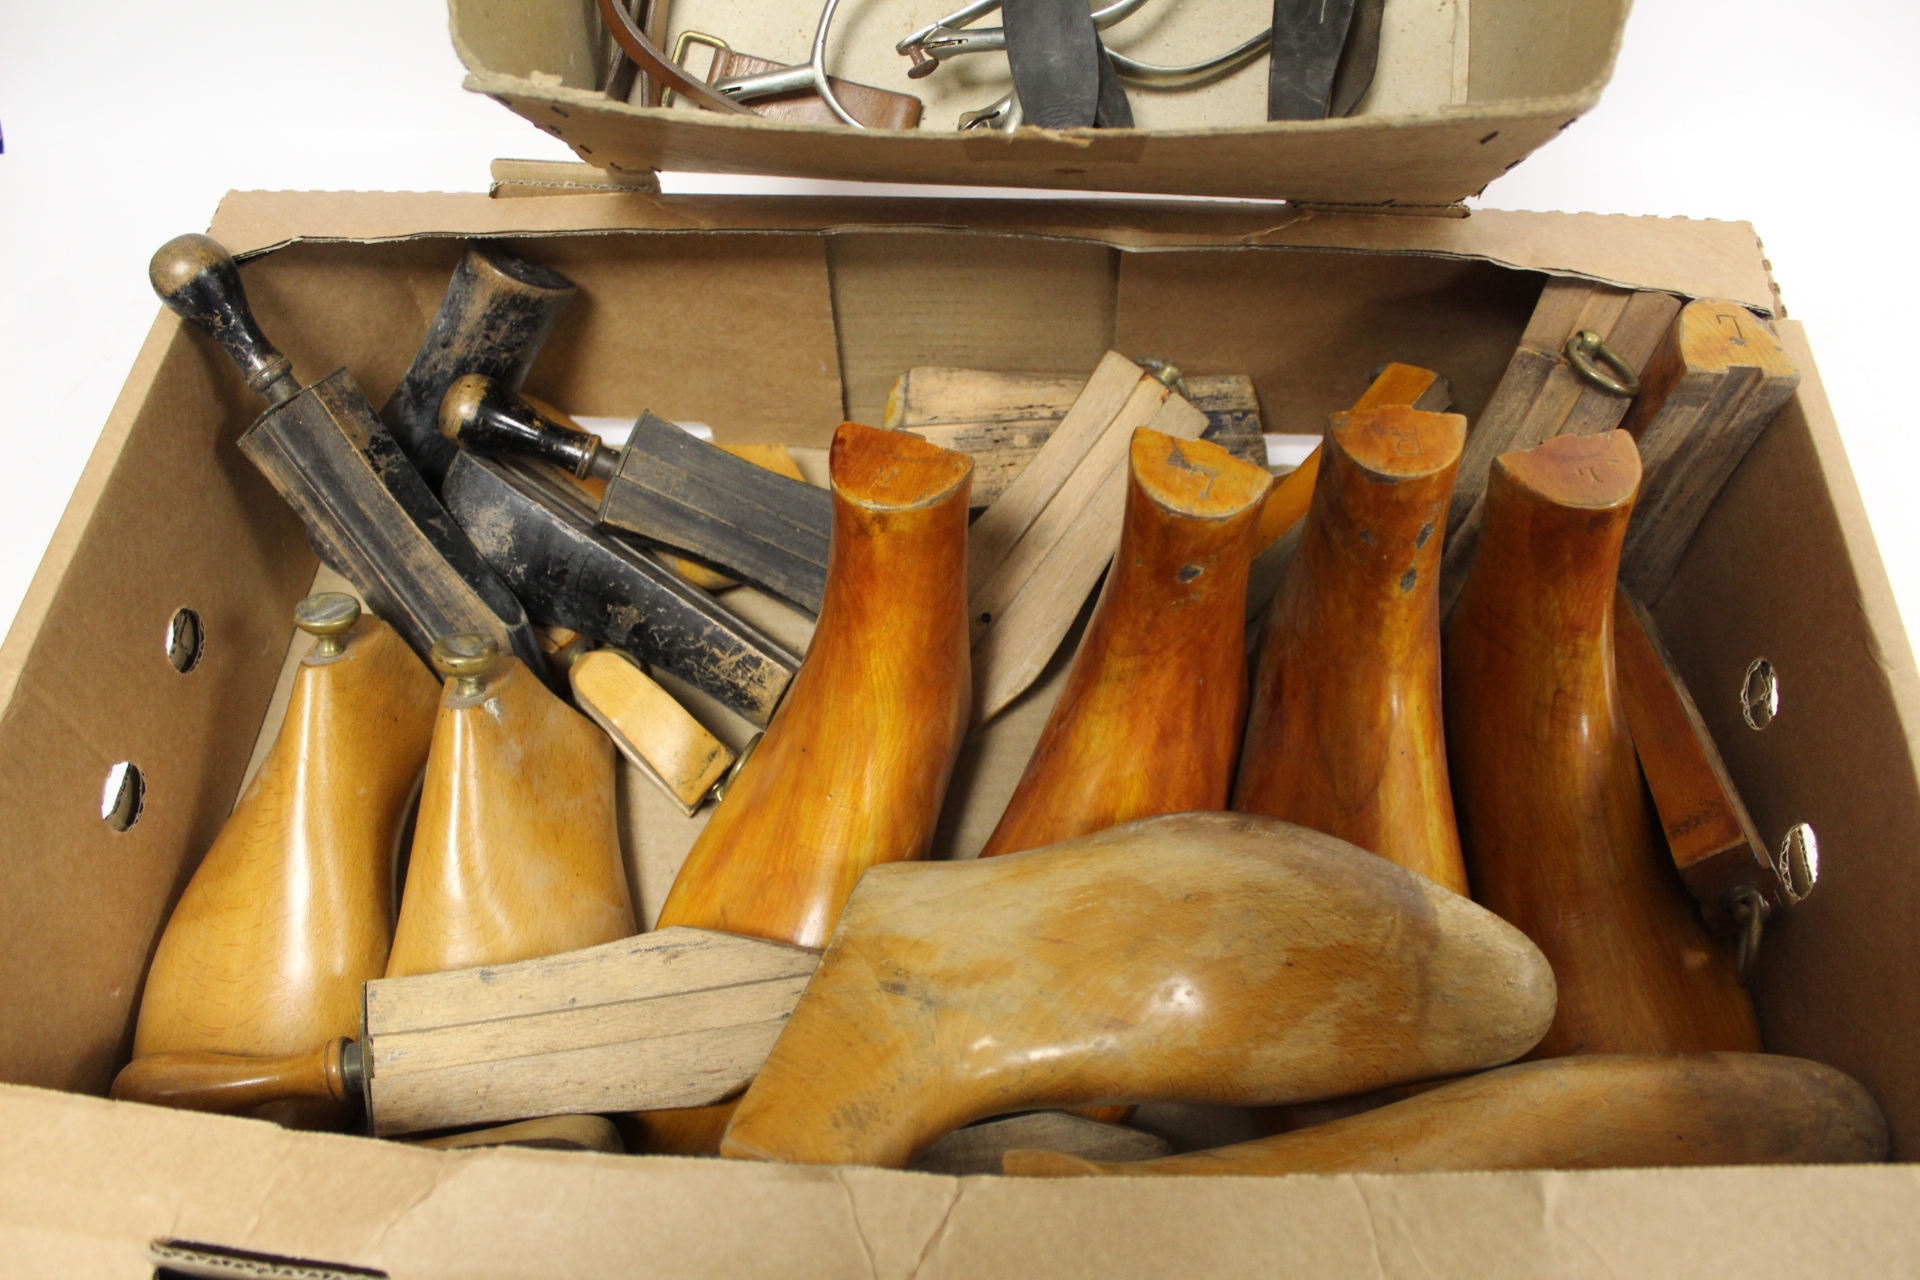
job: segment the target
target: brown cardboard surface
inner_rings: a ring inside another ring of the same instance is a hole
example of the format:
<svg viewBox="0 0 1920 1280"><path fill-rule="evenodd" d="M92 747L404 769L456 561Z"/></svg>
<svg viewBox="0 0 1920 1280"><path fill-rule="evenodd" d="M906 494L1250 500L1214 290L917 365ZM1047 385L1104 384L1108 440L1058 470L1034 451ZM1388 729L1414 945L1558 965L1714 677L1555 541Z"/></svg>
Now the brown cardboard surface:
<svg viewBox="0 0 1920 1280"><path fill-rule="evenodd" d="M163 315L137 364L0 659L0 1085L0 1255L14 1274L146 1276L145 1242L163 1236L388 1270L393 1276L1162 1274L1260 1271L1347 1277L1886 1273L1920 1268L1909 1168L1045 1183L534 1152L442 1153L90 1099L120 1062L152 942L187 873L229 810L291 636L287 613L315 572L297 525L231 445L257 408L213 347ZM1052 343L1034 362L1056 366L1104 331L1193 367L1253 373L1270 420L1307 421L1343 400L1374 358L1418 359L1449 375L1463 404L1483 400L1547 270L1604 262L1668 288L1675 273L1766 283L1757 245L1744 225L1526 215L1439 220L1309 216L1282 226L1339 243L1222 234L1246 209L990 205L972 237L924 220L928 206L752 208L621 195L515 200L279 195L230 199L221 216L256 248L287 243L244 269L264 325L309 380L344 362L377 400L400 374L438 299L462 233L507 230L580 282L583 298L529 384L563 409L624 414L689 387L669 408L720 429L805 442L883 382L886 364ZM1802 335L1783 333L1805 376L1798 396L1735 473L1657 613L1765 837L1810 820L1822 836L1823 884L1767 937L1759 996L1769 1047L1830 1062L1860 1077L1887 1110L1902 1155L1920 1141L1915 850L1920 844L1920 788L1913 747L1920 683ZM964 749L936 843L943 857L977 851L1024 764L1065 669L1065 648L1047 679ZM698 826L629 776L619 798L636 896L651 917ZM130 757L149 771L148 809L130 833L112 834L97 815L107 765ZM1765 653L1782 671L1782 714L1764 734L1744 728L1732 697L1747 661ZM207 619L206 659L186 677L166 663L161 638L182 602ZM801 644L804 619L739 590L728 601ZM742 729L694 707L732 746ZM369 245L338 243L347 226L374 232Z"/></svg>
<svg viewBox="0 0 1920 1280"><path fill-rule="evenodd" d="M0 1242L11 1276L148 1278L145 1250L151 1239L197 1241L294 1258L380 1269L398 1280L601 1277L869 1277L886 1280L992 1277L1313 1276L1339 1280L1519 1280L1538 1276L1694 1280L1703 1275L1779 1278L1910 1274L1920 1263L1920 1227L1911 1211L1920 1175L1906 1167L1703 1169L1592 1173L1300 1176L1272 1178L1021 1180L503 1149L441 1152L0 1086Z"/></svg>
<svg viewBox="0 0 1920 1280"><path fill-rule="evenodd" d="M1479 259L1503 265L1697 297L1728 298L1768 315L1779 305L1752 226L1744 222L1480 210L1465 218L1396 217L1220 202L1068 201L657 196L637 193L501 201L477 195L439 193L232 192L221 202L211 233L242 258L302 240L372 242L439 236L591 235L619 231L714 232L815 232L859 229L934 230L1093 240L1135 250L1236 247L1323 249Z"/></svg>
<svg viewBox="0 0 1920 1280"><path fill-rule="evenodd" d="M1920 963L1920 843L1920 793L1915 768L1920 683L1892 595L1801 326L1782 321L1781 339L1804 378L1796 395L1738 469L1703 524L1655 615L1766 844L1777 852L1789 826L1810 822L1819 837L1822 876L1813 895L1767 928L1756 995L1768 1048L1827 1061L1861 1080L1888 1111L1898 1159L1920 1156L1920 1064L1907 1037L1885 1033L1920 1017L1920 986L1909 977ZM1740 714L1739 693L1748 663L1763 656L1779 675L1780 713L1763 731L1749 729Z"/></svg>
<svg viewBox="0 0 1920 1280"><path fill-rule="evenodd" d="M298 521L231 444L252 418L224 356L165 316L155 324L0 653L0 813L4 813L5 855L0 861L0 922L10 956L0 1006L0 1078L100 1092L124 1058L145 964L184 877L229 812L286 643L286 618L314 569ZM101 791L111 765L131 760L146 776L145 809L132 829L115 833L101 819ZM184 605L200 613L206 640L201 664L184 676L167 660L165 640L173 614Z"/></svg>
<svg viewBox="0 0 1920 1280"><path fill-rule="evenodd" d="M958 60L925 80L909 80L893 41L951 9L949 0L874 0L841 13L828 48L834 74L920 96L929 104L922 130L868 131L787 124L754 116L628 106L595 91L607 49L588 7L505 6L493 0L449 0L453 46L470 72L466 82L572 146L583 161L618 169L781 174L804 177L1235 196L1352 205L1449 206L1475 193L1593 106L1611 73L1627 8L1618 0L1388 0L1376 82L1356 115L1339 121L1265 122L1265 59L1196 90L1131 90L1139 129L1021 132L1017 135L953 132L960 109L988 105L1005 90L1004 59L994 55ZM1148 60L1174 64L1219 52L1271 20L1263 0L1214 0L1204 23L1165 13L1138 16L1112 32L1113 47ZM816 9L763 0L694 0L671 15L674 31L699 26L758 56L802 60L810 47Z"/></svg>

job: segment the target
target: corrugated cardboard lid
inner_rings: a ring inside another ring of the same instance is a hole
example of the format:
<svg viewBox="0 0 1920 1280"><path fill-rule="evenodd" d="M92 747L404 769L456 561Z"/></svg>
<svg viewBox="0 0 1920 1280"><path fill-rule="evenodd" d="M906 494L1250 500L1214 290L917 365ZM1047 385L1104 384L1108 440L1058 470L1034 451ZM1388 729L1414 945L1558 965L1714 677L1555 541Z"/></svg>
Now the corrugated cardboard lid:
<svg viewBox="0 0 1920 1280"><path fill-rule="evenodd" d="M1387 0L1379 72L1357 115L1337 120L1265 123L1266 57L1198 90L1134 90L1137 129L960 133L953 129L960 108L984 106L1005 90L1003 57L987 54L913 81L891 42L948 10L952 0L888 0L849 9L836 26L828 60L834 75L923 97L928 109L919 130L862 130L797 124L676 107L635 107L600 92L611 49L592 5L505 6L486 0L448 0L453 41L469 72L466 87L492 96L603 169L775 174L812 178L1208 195L1439 211L1475 194L1593 106L1610 76L1626 16L1626 0L1458 0ZM1216 53L1270 21L1266 0L1211 0L1203 23L1189 9L1137 16L1138 44L1123 25L1108 35L1114 47L1167 64ZM805 57L816 11L784 0L675 0L669 30L716 29L736 46L769 59Z"/></svg>

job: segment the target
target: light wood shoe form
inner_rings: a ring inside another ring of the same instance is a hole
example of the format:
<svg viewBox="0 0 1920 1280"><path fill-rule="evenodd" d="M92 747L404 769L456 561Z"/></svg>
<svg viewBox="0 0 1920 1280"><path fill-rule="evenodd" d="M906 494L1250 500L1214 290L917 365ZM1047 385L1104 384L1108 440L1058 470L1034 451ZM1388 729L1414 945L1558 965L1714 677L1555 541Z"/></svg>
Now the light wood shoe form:
<svg viewBox="0 0 1920 1280"><path fill-rule="evenodd" d="M1516 1065L1457 1081L1365 1113L1285 1134L1206 1151L1136 1162L1101 1162L1049 1151L1009 1151L1002 1159L1004 1173L1022 1176L1232 1176L1354 1172L1399 1173L1481 1170L1638 1168L1672 1166L1847 1163L1886 1160L1890 1145L1886 1120L1864 1088L1840 1071L1803 1059L1760 1054L1708 1053L1680 1055L1592 1055Z"/></svg>
<svg viewBox="0 0 1920 1280"><path fill-rule="evenodd" d="M1528 1050L1552 1020L1554 981L1543 957L1519 932L1464 898L1333 838L1263 817L1188 813L1148 819L1047 848L986 860L874 867L861 882L819 967L762 1069L743 1097L720 1147L726 1157L903 1168L939 1136L979 1118L1038 1108L1161 1101L1256 1105L1304 1101L1502 1064Z"/></svg>
<svg viewBox="0 0 1920 1280"><path fill-rule="evenodd" d="M630 935L637 931L616 829L613 745L604 733L553 695L518 659L500 653L490 638L459 634L437 640L431 655L446 677L387 977L513 962L583 948Z"/></svg>
<svg viewBox="0 0 1920 1280"><path fill-rule="evenodd" d="M392 881L394 849L427 754L437 683L399 635L345 594L325 593L301 602L295 621L316 640L296 673L283 726L254 778L189 883L161 938L146 983L135 1033L134 1057L175 1051L273 1056L307 1050L334 1037L358 1034L362 983L385 970L393 923ZM345 1108L292 1105L261 1113L288 1123L330 1125L345 1122Z"/></svg>

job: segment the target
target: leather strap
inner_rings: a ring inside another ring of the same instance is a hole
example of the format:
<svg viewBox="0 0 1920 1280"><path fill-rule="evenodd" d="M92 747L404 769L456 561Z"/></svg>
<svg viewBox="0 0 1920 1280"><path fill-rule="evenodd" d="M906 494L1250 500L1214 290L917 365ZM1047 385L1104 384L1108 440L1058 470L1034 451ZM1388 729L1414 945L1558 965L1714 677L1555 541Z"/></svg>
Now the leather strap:
<svg viewBox="0 0 1920 1280"><path fill-rule="evenodd" d="M752 109L716 91L675 64L635 25L632 19L615 0L597 0L599 11L608 32L618 46L655 82L708 109L731 114L758 115Z"/></svg>
<svg viewBox="0 0 1920 1280"><path fill-rule="evenodd" d="M1003 0L1002 8L1008 61L1026 125L1052 129L1086 128L1095 125L1101 101L1101 68L1106 60L1086 0Z"/></svg>
<svg viewBox="0 0 1920 1280"><path fill-rule="evenodd" d="M1268 120L1310 120L1327 118L1336 72L1352 21L1355 0L1274 0L1269 89Z"/></svg>

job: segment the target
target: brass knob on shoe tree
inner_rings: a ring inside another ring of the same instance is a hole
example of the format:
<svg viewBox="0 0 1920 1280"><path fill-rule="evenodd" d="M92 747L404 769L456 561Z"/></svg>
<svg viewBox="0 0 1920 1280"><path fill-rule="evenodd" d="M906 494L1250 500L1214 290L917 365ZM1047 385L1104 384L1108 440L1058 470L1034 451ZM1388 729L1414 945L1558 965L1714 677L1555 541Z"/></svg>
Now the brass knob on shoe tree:
<svg viewBox="0 0 1920 1280"><path fill-rule="evenodd" d="M497 669L501 658L498 645L492 638L474 633L458 633L435 640L430 654L432 665L442 676L454 681L452 693L457 697L476 697L483 693L485 678Z"/></svg>
<svg viewBox="0 0 1920 1280"><path fill-rule="evenodd" d="M295 607L295 620L298 628L317 639L309 657L316 659L336 658L345 652L345 637L358 623L361 613L360 603L354 596L338 592L325 592L306 597Z"/></svg>

